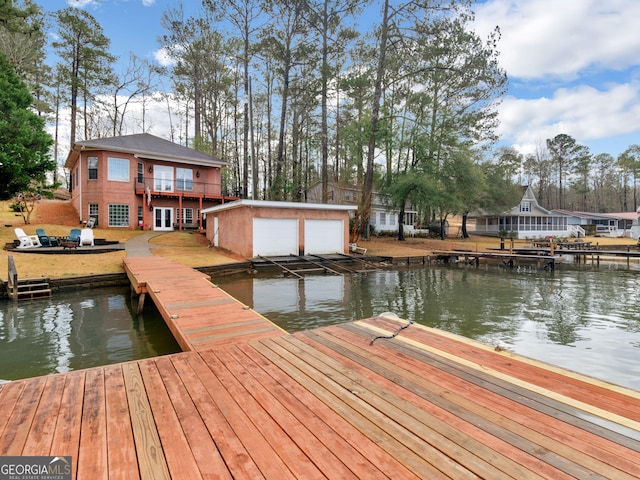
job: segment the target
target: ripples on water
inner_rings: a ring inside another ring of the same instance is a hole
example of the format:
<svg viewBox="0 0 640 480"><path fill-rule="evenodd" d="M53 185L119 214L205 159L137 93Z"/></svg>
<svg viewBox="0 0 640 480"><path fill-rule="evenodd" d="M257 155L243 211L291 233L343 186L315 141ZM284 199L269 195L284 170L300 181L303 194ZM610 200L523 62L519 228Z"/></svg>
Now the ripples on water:
<svg viewBox="0 0 640 480"><path fill-rule="evenodd" d="M56 294L50 299L15 302L0 302L0 379L9 380L49 374L145 358L179 351L179 347L158 312L153 308L146 308L141 316L137 317L131 303L128 288L107 288L88 291Z"/></svg>
<svg viewBox="0 0 640 480"><path fill-rule="evenodd" d="M499 345L520 354L640 390L640 295L638 291L638 272L624 269L562 268L550 273L533 269L507 270L495 267L479 268L437 267L374 272L355 275L335 276L321 275L309 276L303 281L290 278L241 277L216 279L217 283L234 296L290 332L365 318L390 310L403 318L478 340L489 345Z"/></svg>

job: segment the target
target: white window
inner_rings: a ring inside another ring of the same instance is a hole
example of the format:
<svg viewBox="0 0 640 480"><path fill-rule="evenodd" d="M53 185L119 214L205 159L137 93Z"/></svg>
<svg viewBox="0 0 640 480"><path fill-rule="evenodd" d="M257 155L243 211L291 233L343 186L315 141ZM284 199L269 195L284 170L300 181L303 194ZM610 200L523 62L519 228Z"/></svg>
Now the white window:
<svg viewBox="0 0 640 480"><path fill-rule="evenodd" d="M98 179L98 157L93 156L89 156L91 157L88 157L88 179L90 180L94 180Z"/></svg>
<svg viewBox="0 0 640 480"><path fill-rule="evenodd" d="M380 215L379 224L382 225L386 225L386 213L384 212L380 212L379 217Z"/></svg>
<svg viewBox="0 0 640 480"><path fill-rule="evenodd" d="M176 218L178 222L182 217L182 223L185 224L193 223L193 209L191 208L183 208L182 211L182 215L180 209L176 209Z"/></svg>
<svg viewBox="0 0 640 480"><path fill-rule="evenodd" d="M193 191L193 169L176 168L176 189L178 190Z"/></svg>
<svg viewBox="0 0 640 480"><path fill-rule="evenodd" d="M393 226L394 225L396 224L396 216L394 214L390 214L389 217L389 225Z"/></svg>
<svg viewBox="0 0 640 480"><path fill-rule="evenodd" d="M95 203L89 203L88 208L88 217L91 218L95 218L95 221L94 226L98 226L98 221L99 205Z"/></svg>
<svg viewBox="0 0 640 480"><path fill-rule="evenodd" d="M173 192L173 167L161 166L154 166L154 187L155 191Z"/></svg>
<svg viewBox="0 0 640 480"><path fill-rule="evenodd" d="M129 164L129 160L120 158L108 157L108 180L110 181L129 182L130 176Z"/></svg>
<svg viewBox="0 0 640 480"><path fill-rule="evenodd" d="M526 213L530 213L531 211L531 202L526 201L522 201L520 205L520 212Z"/></svg>

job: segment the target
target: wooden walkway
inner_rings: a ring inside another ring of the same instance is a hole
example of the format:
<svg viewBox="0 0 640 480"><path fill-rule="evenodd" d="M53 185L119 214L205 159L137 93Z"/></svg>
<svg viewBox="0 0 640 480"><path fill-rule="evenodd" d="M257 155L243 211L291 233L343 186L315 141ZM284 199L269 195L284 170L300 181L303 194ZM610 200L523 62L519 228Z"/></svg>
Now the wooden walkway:
<svg viewBox="0 0 640 480"><path fill-rule="evenodd" d="M149 257L125 257L124 266L134 291L140 295L141 305L147 295L152 299L183 351L206 349L238 339L255 339L281 335L285 332L262 316L232 297L212 283L209 276L191 268L164 258L151 256Z"/></svg>
<svg viewBox="0 0 640 480"><path fill-rule="evenodd" d="M404 322L386 316L288 335L222 345L214 348L8 383L0 388L0 455L72 455L75 478L108 479L292 478L489 479L639 478L640 472L640 394L574 374L413 324L393 338L370 342L374 336L393 334Z"/></svg>
<svg viewBox="0 0 640 480"><path fill-rule="evenodd" d="M462 261L467 264L479 265L481 259L497 260L505 266L512 268L517 263L528 263L535 262L538 267L548 270L555 270L555 258L551 255L536 255L531 252L531 254L523 254L503 252L482 252L460 251L441 251L435 250L431 252L433 257L436 261L453 262L457 262Z"/></svg>

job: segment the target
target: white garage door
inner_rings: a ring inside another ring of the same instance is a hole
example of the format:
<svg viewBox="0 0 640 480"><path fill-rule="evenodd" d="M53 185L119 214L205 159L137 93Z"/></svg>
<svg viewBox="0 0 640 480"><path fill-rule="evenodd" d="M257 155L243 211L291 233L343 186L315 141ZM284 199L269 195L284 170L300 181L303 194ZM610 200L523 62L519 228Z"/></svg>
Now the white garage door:
<svg viewBox="0 0 640 480"><path fill-rule="evenodd" d="M298 223L297 219L271 219L255 218L253 221L253 255L257 256L261 255L266 256L284 256L298 253Z"/></svg>
<svg viewBox="0 0 640 480"><path fill-rule="evenodd" d="M317 254L344 253L344 220L305 220L305 254Z"/></svg>

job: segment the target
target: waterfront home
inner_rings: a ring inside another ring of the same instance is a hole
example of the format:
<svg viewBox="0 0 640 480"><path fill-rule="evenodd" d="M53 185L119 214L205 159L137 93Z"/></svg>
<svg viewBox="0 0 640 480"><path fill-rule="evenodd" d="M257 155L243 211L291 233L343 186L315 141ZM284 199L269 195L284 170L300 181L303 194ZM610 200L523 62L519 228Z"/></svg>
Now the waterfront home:
<svg viewBox="0 0 640 480"><path fill-rule="evenodd" d="M390 197L386 195L374 191L372 197L370 221L370 225L376 233L393 232L397 233L399 221L399 209L390 207ZM358 205L362 195L362 189L353 185L346 185L335 182L329 182L327 186L327 192L328 194L327 203L334 205ZM322 203L322 182L317 182L308 188L306 192L306 201L312 203ZM414 225L416 223L417 211L409 209L406 209L404 213L404 233L410 235L416 232Z"/></svg>
<svg viewBox="0 0 640 480"><path fill-rule="evenodd" d="M548 237L567 237L584 235L579 226L569 224L567 215L558 212L550 211L540 206L533 191L530 186L522 186L523 194L519 203L505 212L497 214L482 212L471 213L468 218L475 221L475 233L481 235L507 235L522 239L540 239Z"/></svg>
<svg viewBox="0 0 640 480"><path fill-rule="evenodd" d="M78 213L80 223L90 222L102 228L117 228L165 231L188 228L203 228L201 210L239 198L222 192L221 171L228 163L220 159L147 133L75 142L64 166L70 170L71 201Z"/></svg>
<svg viewBox="0 0 640 480"><path fill-rule="evenodd" d="M639 215L637 212L597 213L574 211L557 209L552 211L567 216L569 226L575 225L583 229L587 235L595 235L605 237L630 237L638 240L640 234L640 227L638 219Z"/></svg>

